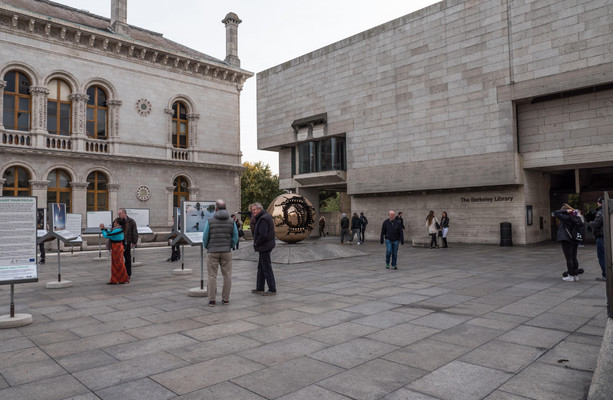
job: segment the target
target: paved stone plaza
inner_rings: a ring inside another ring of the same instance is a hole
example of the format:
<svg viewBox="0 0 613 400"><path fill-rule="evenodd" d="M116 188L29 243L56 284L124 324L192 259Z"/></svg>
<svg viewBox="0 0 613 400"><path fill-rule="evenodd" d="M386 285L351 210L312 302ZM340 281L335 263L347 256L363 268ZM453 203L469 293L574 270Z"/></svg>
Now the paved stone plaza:
<svg viewBox="0 0 613 400"><path fill-rule="evenodd" d="M199 250L186 247L186 268L193 268L192 275L171 275L179 263L166 263L170 248L137 249L137 258L144 266L134 268L130 285L106 285L110 272L109 262L91 261L99 253L61 254L62 278L73 282L72 288L46 289L44 283L57 279L57 256L50 251L35 283L16 286L16 312L33 314L33 324L19 328L0 330L0 399L150 399L383 399L456 400L583 399L587 395L606 325L605 284L594 280L599 274L594 246L579 248L580 264L586 271L579 282L563 282L564 258L557 243L519 248L484 245L453 245L448 249L434 250L400 246L398 271L384 269L384 246L374 243L351 247L369 254L357 257L288 265L274 264L279 295L266 297L252 294L256 271L253 261L235 260L230 304L208 307L206 298L188 297L188 289L199 286ZM1 286L0 305L5 315L9 310L9 287ZM324 239L334 245L337 238Z"/></svg>

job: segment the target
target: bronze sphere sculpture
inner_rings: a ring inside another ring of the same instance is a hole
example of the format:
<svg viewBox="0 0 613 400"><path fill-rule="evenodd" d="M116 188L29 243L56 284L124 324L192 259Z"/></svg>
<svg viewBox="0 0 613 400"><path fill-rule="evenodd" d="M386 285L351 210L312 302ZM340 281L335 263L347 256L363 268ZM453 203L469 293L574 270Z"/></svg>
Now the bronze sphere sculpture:
<svg viewBox="0 0 613 400"><path fill-rule="evenodd" d="M315 210L311 203L302 195L290 193L286 193L281 195L274 199L268 207L267 211L272 216L275 228L275 234L278 240L288 243L296 243L308 237L313 229L316 215Z"/></svg>

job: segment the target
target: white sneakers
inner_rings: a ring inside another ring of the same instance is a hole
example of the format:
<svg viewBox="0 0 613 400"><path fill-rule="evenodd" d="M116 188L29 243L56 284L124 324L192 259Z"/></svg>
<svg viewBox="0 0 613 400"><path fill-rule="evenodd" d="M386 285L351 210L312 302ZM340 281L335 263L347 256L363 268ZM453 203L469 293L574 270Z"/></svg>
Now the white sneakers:
<svg viewBox="0 0 613 400"><path fill-rule="evenodd" d="M563 281L578 281L578 277L569 275L568 275L564 277L563 276Z"/></svg>

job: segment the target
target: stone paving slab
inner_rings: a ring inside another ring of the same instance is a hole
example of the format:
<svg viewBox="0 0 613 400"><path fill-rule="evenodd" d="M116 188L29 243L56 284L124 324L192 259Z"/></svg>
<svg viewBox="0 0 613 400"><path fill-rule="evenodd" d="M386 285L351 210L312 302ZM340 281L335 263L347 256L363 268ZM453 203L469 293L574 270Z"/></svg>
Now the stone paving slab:
<svg viewBox="0 0 613 400"><path fill-rule="evenodd" d="M188 290L200 285L200 274L172 275L177 263L167 263L170 248L145 248L137 253L142 266L134 269L130 285L106 285L110 271L109 262L92 262L92 253L62 254L62 275L73 282L73 287L47 290L44 283L54 279L58 270L52 258L40 270L38 283L15 285L16 310L33 315L33 324L0 331L0 399L44 400L145 399L343 400L348 399L474 400L579 399L586 397L607 323L604 284L593 279L600 275L594 246L579 248L579 263L586 271L579 282L563 282L560 276L566 265L558 244L518 247L459 245L437 250L401 247L397 271L384 269L384 246L368 241L353 257L273 265L279 293L274 298L253 295L256 270L254 261L234 259L231 305L208 307L208 299L188 297ZM186 267L199 272L199 249L185 248ZM8 311L8 287L0 285L0 298ZM344 246L343 252L353 252L358 246ZM241 251L251 251L246 242Z"/></svg>

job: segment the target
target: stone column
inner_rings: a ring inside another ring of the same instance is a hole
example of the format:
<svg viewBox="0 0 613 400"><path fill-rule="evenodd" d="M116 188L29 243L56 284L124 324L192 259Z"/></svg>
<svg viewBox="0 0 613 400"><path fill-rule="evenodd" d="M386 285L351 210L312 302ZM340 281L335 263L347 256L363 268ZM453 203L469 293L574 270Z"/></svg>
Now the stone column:
<svg viewBox="0 0 613 400"><path fill-rule="evenodd" d="M197 187L188 186L187 188L189 195L190 202L192 199L199 200L198 198L199 194L199 188Z"/></svg>
<svg viewBox="0 0 613 400"><path fill-rule="evenodd" d="M224 23L226 27L226 56L225 61L234 66L240 67L240 60L238 56L238 25L242 22L236 14L231 12L227 14L222 23Z"/></svg>
<svg viewBox="0 0 613 400"><path fill-rule="evenodd" d="M72 213L82 214L82 221L83 225L82 228L86 227L87 198L87 188L89 184L88 182L69 182L72 189Z"/></svg>
<svg viewBox="0 0 613 400"><path fill-rule="evenodd" d="M108 209L112 211L115 210L115 216L116 214L116 210L118 210L118 190L120 185L118 184L107 184L107 188L109 196L109 200Z"/></svg>
<svg viewBox="0 0 613 400"><path fill-rule="evenodd" d="M107 103L109 115L108 118L107 140L109 143L109 154L114 154L117 152L116 145L116 141L119 137L119 110L122 103L120 100L108 100Z"/></svg>
<svg viewBox="0 0 613 400"><path fill-rule="evenodd" d="M170 159L172 158L172 151L173 147L172 140L172 119L174 112L172 109L166 109L164 110L166 117L166 135L167 137L166 142L167 154L167 158Z"/></svg>
<svg viewBox="0 0 613 400"><path fill-rule="evenodd" d="M200 114L189 113L191 114L187 114L188 126L188 149L191 154L190 160L194 161L198 161L197 157L198 151L198 121L200 117Z"/></svg>
<svg viewBox="0 0 613 400"><path fill-rule="evenodd" d="M0 179L0 197L3 196L3 186L6 180L7 179L1 178Z"/></svg>
<svg viewBox="0 0 613 400"><path fill-rule="evenodd" d="M30 87L30 91L32 98L31 121L32 147L37 148L44 148L45 146L46 139L45 135L48 133L46 125L47 117L47 97L50 91L45 87Z"/></svg>
<svg viewBox="0 0 613 400"><path fill-rule="evenodd" d="M172 226L173 222L173 200L174 186L168 186L166 187L167 193L167 223ZM179 207L181 206L179 203Z"/></svg>
<svg viewBox="0 0 613 400"><path fill-rule="evenodd" d="M38 208L42 208L46 207L47 203L47 189L50 181L44 180L39 181L31 180L30 179L31 193L32 197L37 197L37 204ZM40 206L43 205L43 207Z"/></svg>
<svg viewBox="0 0 613 400"><path fill-rule="evenodd" d="M6 87L7 83L7 82L0 79L0 110L3 110L3 98L4 88ZM3 112L0 112L0 130L2 130L4 129L3 120Z"/></svg>
<svg viewBox="0 0 613 400"><path fill-rule="evenodd" d="M89 98L88 94L78 93L72 93L69 97L72 103L72 141L73 151L85 151L85 139L87 138L86 131L86 114L87 102Z"/></svg>

